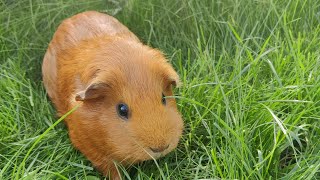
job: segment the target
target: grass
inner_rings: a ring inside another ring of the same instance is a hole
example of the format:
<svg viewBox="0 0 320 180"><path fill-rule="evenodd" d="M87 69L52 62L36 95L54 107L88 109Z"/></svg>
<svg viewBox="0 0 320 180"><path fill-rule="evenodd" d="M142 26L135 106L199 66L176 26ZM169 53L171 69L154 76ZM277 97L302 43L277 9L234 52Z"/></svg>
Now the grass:
<svg viewBox="0 0 320 180"><path fill-rule="evenodd" d="M320 173L320 3L316 0L262 0L258 1L248 0L189 0L150 0L108 1L104 0L86 1L62 1L26 0L14 1L0 0L0 179L98 179L102 177L82 155L72 147L68 138L67 130L63 123L56 123L55 112L43 88L41 74L41 62L49 41L61 20L79 12L87 10L95 10L112 14L125 24L146 43L163 51L179 73L183 84L175 93L186 127L178 148L167 156L156 161L150 161L135 165L127 170L120 168L126 179L199 179L203 178L240 179L320 179Z"/></svg>

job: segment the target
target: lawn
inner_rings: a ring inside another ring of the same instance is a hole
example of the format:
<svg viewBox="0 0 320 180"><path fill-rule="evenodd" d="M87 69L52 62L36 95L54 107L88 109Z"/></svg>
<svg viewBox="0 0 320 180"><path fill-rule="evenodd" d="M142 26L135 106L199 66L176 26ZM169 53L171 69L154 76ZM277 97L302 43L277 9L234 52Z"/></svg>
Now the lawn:
<svg viewBox="0 0 320 180"><path fill-rule="evenodd" d="M130 0L95 0L91 1L79 0L46 0L0 0L0 179L98 179L103 178L85 157L71 146L65 125L55 115L55 111L43 87L41 73L41 63L48 44L59 23L64 19L79 12L94 10L114 15L139 37L143 42L164 52L179 74L183 85L175 90L178 107L182 114L185 124L185 130L177 149L161 159L134 165L128 169L120 168L125 179L199 179L203 178L230 179L320 179L320 2L316 0Z"/></svg>

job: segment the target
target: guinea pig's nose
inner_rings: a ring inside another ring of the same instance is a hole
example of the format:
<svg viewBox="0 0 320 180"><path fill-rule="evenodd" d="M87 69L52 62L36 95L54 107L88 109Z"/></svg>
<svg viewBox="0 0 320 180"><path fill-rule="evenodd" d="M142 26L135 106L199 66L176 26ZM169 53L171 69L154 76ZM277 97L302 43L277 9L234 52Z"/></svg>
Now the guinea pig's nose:
<svg viewBox="0 0 320 180"><path fill-rule="evenodd" d="M168 148L170 146L168 145L164 145L166 146L154 147L156 148L149 147L154 153L158 153L162 152Z"/></svg>

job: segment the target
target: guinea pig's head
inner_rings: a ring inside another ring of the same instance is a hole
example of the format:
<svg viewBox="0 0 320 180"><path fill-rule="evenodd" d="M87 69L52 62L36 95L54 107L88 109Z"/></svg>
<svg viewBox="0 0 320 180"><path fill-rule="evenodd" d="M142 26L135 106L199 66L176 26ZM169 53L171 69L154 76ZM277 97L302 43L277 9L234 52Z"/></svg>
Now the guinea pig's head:
<svg viewBox="0 0 320 180"><path fill-rule="evenodd" d="M177 147L178 142L181 136L183 128L183 122L180 114L177 109L175 99L173 96L172 87L179 85L179 78L176 72L159 51L140 44L116 45L112 48L103 49L94 55L95 63L87 69L84 79L90 77L89 82L82 90L77 92L75 99L83 102L79 112L86 115L88 119L83 119L82 126L90 126L90 128L82 128L83 133L87 133L86 141L91 141L93 147L98 147L116 161L132 163L160 157L168 153Z"/></svg>

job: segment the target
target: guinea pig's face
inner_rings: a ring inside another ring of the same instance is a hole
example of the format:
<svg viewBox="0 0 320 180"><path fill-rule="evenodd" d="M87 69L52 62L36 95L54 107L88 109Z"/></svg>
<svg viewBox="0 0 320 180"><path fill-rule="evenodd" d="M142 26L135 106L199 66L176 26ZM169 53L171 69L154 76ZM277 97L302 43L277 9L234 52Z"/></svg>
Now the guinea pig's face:
<svg viewBox="0 0 320 180"><path fill-rule="evenodd" d="M99 109L95 111L99 124L98 129L100 133L99 138L104 140L99 141L99 147L105 145L106 150L116 161L132 163L160 157L168 153L176 148L182 133L183 127L183 122L180 114L177 109L175 99L173 98L172 87L179 83L179 78L177 74L160 53L151 51L150 54L144 55L132 53L130 57L123 57L119 56L118 60L112 62L112 69L109 65L102 65L95 80L85 91L78 93L76 99L88 104L95 109Z"/></svg>
<svg viewBox="0 0 320 180"><path fill-rule="evenodd" d="M114 130L109 136L120 155L126 154L124 155L131 160L128 161L139 161L153 158L157 158L166 154L176 148L182 132L183 124L181 117L177 110L175 100L172 96L171 84L168 89L164 89L156 84L149 82L151 84L137 87L132 87L133 84L148 83L143 80L139 83L138 81L130 83L128 85L121 93L122 95L117 98L117 101L114 101L113 113L114 124L110 124Z"/></svg>

